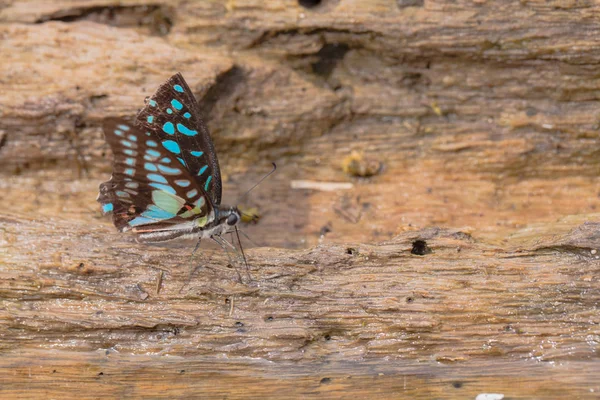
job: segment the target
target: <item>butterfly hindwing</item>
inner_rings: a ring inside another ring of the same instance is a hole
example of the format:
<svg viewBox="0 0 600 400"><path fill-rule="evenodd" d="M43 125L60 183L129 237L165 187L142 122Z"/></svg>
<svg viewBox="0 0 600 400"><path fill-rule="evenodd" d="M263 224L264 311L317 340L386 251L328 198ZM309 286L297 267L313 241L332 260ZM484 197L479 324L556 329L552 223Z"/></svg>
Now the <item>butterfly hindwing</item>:
<svg viewBox="0 0 600 400"><path fill-rule="evenodd" d="M220 206L222 189L220 172L217 157L208 130L200 117L200 109L194 95L182 76L179 72L158 88L155 94L149 98L145 106L139 113L136 120L136 125L142 132L149 132L180 166L186 169L193 178L201 192L205 192L209 197L213 205Z"/></svg>
<svg viewBox="0 0 600 400"><path fill-rule="evenodd" d="M98 199L105 213L112 212L114 225L121 231L131 230L140 236L161 235L156 231L163 231L163 236L177 236L177 230L190 229L192 222L198 226L206 222L212 211L212 206L205 193L197 184L195 179L172 153L160 145L160 139L153 136L151 132L145 132L120 119L107 119L104 124L105 137L114 154L113 174L110 180L101 184Z"/></svg>

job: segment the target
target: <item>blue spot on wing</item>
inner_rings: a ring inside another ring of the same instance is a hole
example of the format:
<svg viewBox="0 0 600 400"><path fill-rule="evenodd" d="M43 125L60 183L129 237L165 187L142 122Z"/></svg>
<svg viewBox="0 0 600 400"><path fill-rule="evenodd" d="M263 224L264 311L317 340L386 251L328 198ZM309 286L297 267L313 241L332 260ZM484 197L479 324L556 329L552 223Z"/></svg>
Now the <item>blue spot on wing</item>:
<svg viewBox="0 0 600 400"><path fill-rule="evenodd" d="M131 168L129 168L125 170L124 173L131 176L134 176L135 172L135 170Z"/></svg>
<svg viewBox="0 0 600 400"><path fill-rule="evenodd" d="M208 188L210 183L212 179L212 176L209 176L207 179L204 187L205 191L208 191Z"/></svg>
<svg viewBox="0 0 600 400"><path fill-rule="evenodd" d="M190 185L190 181L188 180L183 179L181 180L176 180L175 182L178 186L183 187L188 187Z"/></svg>
<svg viewBox="0 0 600 400"><path fill-rule="evenodd" d="M179 85L174 85L173 87L175 91L182 93L184 92L183 88Z"/></svg>
<svg viewBox="0 0 600 400"><path fill-rule="evenodd" d="M198 132L194 130L192 130L180 123L178 123L177 126L177 130L181 133L187 136L194 136L198 134Z"/></svg>
<svg viewBox="0 0 600 400"><path fill-rule="evenodd" d="M149 163L145 163L144 166L144 168L148 171L156 172L157 170L157 168L155 164Z"/></svg>
<svg viewBox="0 0 600 400"><path fill-rule="evenodd" d="M149 180L165 184L169 183L168 182L162 175L156 174L148 174L147 176Z"/></svg>
<svg viewBox="0 0 600 400"><path fill-rule="evenodd" d="M172 122L167 122L163 125L162 130L166 133L172 135L174 134L174 126Z"/></svg>
<svg viewBox="0 0 600 400"><path fill-rule="evenodd" d="M199 157L203 155L204 153L201 151L191 151L190 154L196 157Z"/></svg>
<svg viewBox="0 0 600 400"><path fill-rule="evenodd" d="M172 153L176 154L180 154L181 152L180 148L177 142L170 140L165 140L167 141L163 141L162 143L165 148Z"/></svg>
<svg viewBox="0 0 600 400"><path fill-rule="evenodd" d="M150 116L147 117L147 121L148 123L152 123L154 118L151 114Z"/></svg>
<svg viewBox="0 0 600 400"><path fill-rule="evenodd" d="M165 210L154 205L150 205L147 210L142 213L141 215L142 217L151 218L159 220L169 219L175 217L175 215Z"/></svg>
<svg viewBox="0 0 600 400"><path fill-rule="evenodd" d="M187 113L184 113L184 117L187 119L188 119L192 116L191 115L189 112L185 112Z"/></svg>
<svg viewBox="0 0 600 400"><path fill-rule="evenodd" d="M149 155L153 157L159 157L161 155L160 152L157 151L152 149L147 149L146 152Z"/></svg>
<svg viewBox="0 0 600 400"><path fill-rule="evenodd" d="M166 166L159 164L158 167L159 170L163 173L171 175L177 175L181 173L182 171L179 169Z"/></svg>
<svg viewBox="0 0 600 400"><path fill-rule="evenodd" d="M177 158L183 166L187 168L187 166L185 162L182 158L178 157Z"/></svg>
<svg viewBox="0 0 600 400"><path fill-rule="evenodd" d="M108 203L103 205L102 206L102 210L105 214L106 213L113 211L113 207L114 208L112 203Z"/></svg>
<svg viewBox="0 0 600 400"><path fill-rule="evenodd" d="M183 107L182 103L175 99L174 98L171 102L171 105L177 110L181 110Z"/></svg>
<svg viewBox="0 0 600 400"><path fill-rule="evenodd" d="M206 165L202 167L199 171L197 175L199 176L203 174L206 170L209 167Z"/></svg>
<svg viewBox="0 0 600 400"><path fill-rule="evenodd" d="M146 142L147 146L153 147L157 147L158 145L156 141L152 140L147 140Z"/></svg>
<svg viewBox="0 0 600 400"><path fill-rule="evenodd" d="M176 195L176 191L171 187L167 185L152 182L148 185L157 189L162 190L171 194Z"/></svg>
<svg viewBox="0 0 600 400"><path fill-rule="evenodd" d="M136 217L136 218L128 222L129 225L133 227L134 226L149 224L155 223L156 222L155 220L143 217L139 216L141 217Z"/></svg>
<svg viewBox="0 0 600 400"><path fill-rule="evenodd" d="M158 104L157 103L156 101L151 99L150 101L149 99L149 102L150 106L154 107Z"/></svg>
<svg viewBox="0 0 600 400"><path fill-rule="evenodd" d="M124 131L128 131L130 128L126 125L121 124L116 127Z"/></svg>

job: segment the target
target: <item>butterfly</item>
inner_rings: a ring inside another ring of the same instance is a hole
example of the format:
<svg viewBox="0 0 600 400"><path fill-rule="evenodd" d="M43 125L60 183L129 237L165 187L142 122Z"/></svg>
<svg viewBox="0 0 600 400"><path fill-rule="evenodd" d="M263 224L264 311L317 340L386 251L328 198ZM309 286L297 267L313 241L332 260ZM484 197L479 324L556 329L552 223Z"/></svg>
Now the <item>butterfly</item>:
<svg viewBox="0 0 600 400"><path fill-rule="evenodd" d="M100 185L97 201L101 204L103 213L112 215L114 225L121 232L131 231L139 242L161 242L181 237L210 238L217 240L239 222L241 213L236 207L221 206L222 185L218 159L208 130L200 117L200 107L188 85L181 74L177 73L160 86L139 112L133 125L118 117L105 120L103 130L114 155L113 173L110 179Z"/></svg>

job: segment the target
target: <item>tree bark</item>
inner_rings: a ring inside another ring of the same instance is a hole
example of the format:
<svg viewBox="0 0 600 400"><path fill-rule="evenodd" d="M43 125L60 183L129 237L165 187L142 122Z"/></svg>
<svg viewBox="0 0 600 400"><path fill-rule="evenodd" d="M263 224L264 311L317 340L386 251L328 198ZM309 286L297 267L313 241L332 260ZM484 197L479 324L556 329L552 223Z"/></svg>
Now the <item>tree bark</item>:
<svg viewBox="0 0 600 400"><path fill-rule="evenodd" d="M597 6L592 2L340 1L55 1L28 0L0 5L0 340L0 393L3 398L76 397L176 397L475 398L478 394L497 393L509 398L595 398L600 390L599 233L598 93ZM193 240L161 245L138 244L101 216L95 200L98 184L110 176L112 158L100 128L104 117L132 117L161 82L180 70L199 100L217 148L224 181L225 203L232 204L277 162L279 170L252 192L244 207L258 209L260 221L243 227L255 244L244 241L250 277L240 259L207 245L192 259ZM353 177L347 161L366 162L374 177Z"/></svg>

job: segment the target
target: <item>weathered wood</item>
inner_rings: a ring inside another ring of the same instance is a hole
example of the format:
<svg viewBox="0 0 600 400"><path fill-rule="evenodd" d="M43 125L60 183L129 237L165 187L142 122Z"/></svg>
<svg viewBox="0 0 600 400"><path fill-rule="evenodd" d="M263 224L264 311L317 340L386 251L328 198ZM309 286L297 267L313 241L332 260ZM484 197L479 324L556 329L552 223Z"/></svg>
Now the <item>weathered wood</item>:
<svg viewBox="0 0 600 400"><path fill-rule="evenodd" d="M189 251L128 243L105 228L85 229L79 224L53 223L53 234L49 235L45 224L3 216L2 225L5 249L1 281L4 366L19 371L3 387L24 389L33 377L26 372L34 366L39 379L53 379L51 370L61 371L66 381L82 364L81 356L91 364L83 380L109 380L107 395L123 395L122 390L145 390L129 382L128 373L146 380L168 367L171 378L165 376L151 385L166 385L168 393L186 394L200 389L213 396L227 391L223 386L283 378L265 394L334 394L339 390L362 390L373 393L372 383L385 395L426 396L432 389L445 398L462 398L476 391L501 391L512 399L540 393L538 384L572 397L590 397L597 386L598 317L598 224L586 224L566 235L542 240L526 248L492 246L476 241L463 232L436 230L409 232L381 245L324 246L302 251L250 249L253 282L238 284L222 253L206 250L203 257L210 257L189 281ZM213 388L168 384L183 370L199 379L214 379ZM425 241L432 253L421 255L410 254L416 240ZM160 293L156 294L157 270L165 274ZM249 368L237 381L228 371ZM242 389L231 388L230 394L244 398ZM527 389L510 384L512 380L533 386ZM243 360L270 360L275 365ZM578 381L566 378L570 373L578 374ZM26 356L15 352L32 349ZM208 371L201 366L212 360ZM426 385L420 392L414 385Z"/></svg>
<svg viewBox="0 0 600 400"><path fill-rule="evenodd" d="M595 398L600 390L599 233L598 58L598 6L591 2L384 1L324 0L310 9L294 1L57 1L27 0L0 5L0 336L0 392L3 397L188 397L193 394L214 397L290 397L473 398L480 393L503 393L506 398ZM260 247L248 249L253 282L238 283L224 253L209 248L190 261L191 241L162 246L138 245L101 217L95 200L98 184L109 176L111 155L99 129L104 117L134 115L146 96L175 71L181 71L199 99L215 141L223 171L226 202L232 203L277 161L279 170L253 193L246 206L258 206L262 217L257 224L243 227ZM342 165L354 151L385 167L371 178L348 177Z"/></svg>

